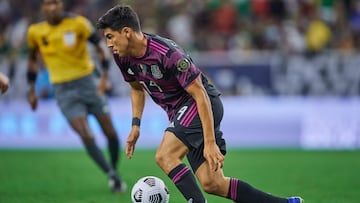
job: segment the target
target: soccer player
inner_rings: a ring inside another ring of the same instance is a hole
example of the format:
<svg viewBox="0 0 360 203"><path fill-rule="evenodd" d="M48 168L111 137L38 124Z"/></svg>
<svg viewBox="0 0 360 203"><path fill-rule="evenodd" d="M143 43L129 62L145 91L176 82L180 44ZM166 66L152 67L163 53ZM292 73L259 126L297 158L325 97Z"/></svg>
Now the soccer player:
<svg viewBox="0 0 360 203"><path fill-rule="evenodd" d="M118 135L114 128L104 93L107 82L109 63L104 50L100 46L100 37L95 34L95 29L85 17L65 12L63 8L63 4L62 0L42 0L41 8L46 20L46 21L30 25L27 35L29 52L27 77L29 85L28 101L32 109L36 111L37 105L37 98L34 86L38 70L38 52L42 57L46 67L49 71L50 81L54 87L54 92L58 105L72 128L80 137L88 154L102 171L107 174L109 180L109 184L113 192L124 192L126 188L125 184L122 180L117 171L117 167L119 158L120 145ZM89 126L87 118L88 114L93 114L99 123L108 141L108 148L110 156L110 161L107 161L105 156L97 145L95 141L93 133ZM95 68L94 63L91 61L90 54L87 49L87 42L93 43L100 56L103 71L99 81L98 89L94 72Z"/></svg>
<svg viewBox="0 0 360 203"><path fill-rule="evenodd" d="M6 92L9 86L9 78L4 74L0 72L0 93L2 94Z"/></svg>
<svg viewBox="0 0 360 203"><path fill-rule="evenodd" d="M132 128L127 139L126 148L126 155L131 158L134 152L136 143L139 137L141 120L145 102L145 91L149 94L152 99L166 111L169 119L169 125L166 129L161 143L157 150L155 159L160 168L167 174L188 202L197 203L207 202L196 182L195 175L205 192L243 203L300 203L304 201L299 197L282 198L261 191L238 179L224 176L222 168L224 164L226 149L220 126L223 115L223 106L219 97L220 93L208 80L204 74L197 68L188 54L173 41L156 35L142 33L137 14L129 5L118 5L108 11L99 19L97 24L98 28L103 30L107 45L113 52L113 56L124 78L131 85L132 121ZM191 166L192 171L183 163L183 159L186 155Z"/></svg>

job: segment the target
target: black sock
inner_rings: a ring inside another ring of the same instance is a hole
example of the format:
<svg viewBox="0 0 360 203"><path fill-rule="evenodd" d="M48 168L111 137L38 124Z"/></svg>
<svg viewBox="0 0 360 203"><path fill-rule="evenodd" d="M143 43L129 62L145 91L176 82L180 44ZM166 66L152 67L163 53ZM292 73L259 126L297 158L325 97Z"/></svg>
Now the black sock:
<svg viewBox="0 0 360 203"><path fill-rule="evenodd" d="M195 203L205 203L206 201L196 181L194 176L189 168L184 164L181 164L176 167L168 174L169 178L173 181L176 186L186 199L187 201ZM188 200L192 199L192 201Z"/></svg>
<svg viewBox="0 0 360 203"><path fill-rule="evenodd" d="M274 196L267 193L261 191L242 181L234 178L230 178L230 184L229 191L227 197L228 199L232 199L234 202L239 203L257 203L261 202L272 203L287 203L287 199Z"/></svg>
<svg viewBox="0 0 360 203"><path fill-rule="evenodd" d="M95 143L87 143L89 144L85 144L85 149L86 147L87 152L90 156L95 162L105 173L109 173L110 169L110 167L107 162L105 158L103 153L101 151L97 146Z"/></svg>
<svg viewBox="0 0 360 203"><path fill-rule="evenodd" d="M119 149L120 151L119 145L119 141L117 136L113 136L113 137L108 138L108 148L110 156L111 165L114 170L118 169L117 168L117 164L119 159Z"/></svg>

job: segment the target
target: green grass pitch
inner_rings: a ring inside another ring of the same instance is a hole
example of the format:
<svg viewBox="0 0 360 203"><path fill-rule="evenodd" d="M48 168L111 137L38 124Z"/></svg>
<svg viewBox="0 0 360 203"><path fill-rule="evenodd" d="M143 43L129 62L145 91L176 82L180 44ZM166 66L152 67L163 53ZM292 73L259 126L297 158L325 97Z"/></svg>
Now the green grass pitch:
<svg viewBox="0 0 360 203"><path fill-rule="evenodd" d="M162 178L169 188L170 192L170 203L182 203L186 201L170 181L155 164L154 159L155 150L137 150L132 160L127 160L122 152L120 170L129 187L127 194L112 194L107 186L107 179L93 163L83 150L0 150L0 203L130 203L130 192L132 184L141 177L149 175L154 175ZM322 151L249 149L245 150L229 149L226 158L224 169L226 176L237 177L264 191L281 196L301 195L307 203L360 203L360 151ZM205 195L209 203L224 203L232 201L209 195Z"/></svg>

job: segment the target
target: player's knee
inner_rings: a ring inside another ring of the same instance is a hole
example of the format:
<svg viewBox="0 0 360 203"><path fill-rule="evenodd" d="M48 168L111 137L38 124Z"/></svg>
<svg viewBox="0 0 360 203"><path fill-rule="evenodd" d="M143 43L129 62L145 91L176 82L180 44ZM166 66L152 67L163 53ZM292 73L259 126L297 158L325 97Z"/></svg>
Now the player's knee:
<svg viewBox="0 0 360 203"><path fill-rule="evenodd" d="M93 136L89 135L85 135L87 134L83 135L80 135L83 143L86 144L91 144L95 142L95 140Z"/></svg>
<svg viewBox="0 0 360 203"><path fill-rule="evenodd" d="M115 130L106 130L108 131L104 131L105 136L109 139L117 139L117 137L118 139L117 134Z"/></svg>
<svg viewBox="0 0 360 203"><path fill-rule="evenodd" d="M95 141L94 137L90 129L86 127L78 126L78 128L76 128L77 135L78 134L81 138L82 142L85 144L90 144L95 142Z"/></svg>
<svg viewBox="0 0 360 203"><path fill-rule="evenodd" d="M161 167L165 165L167 157L166 159L166 156L164 154L158 151L155 155L155 161L157 164L157 165Z"/></svg>
<svg viewBox="0 0 360 203"><path fill-rule="evenodd" d="M217 194L220 188L220 184L217 183L217 182L210 180L205 181L201 182L202 190L203 188L204 192L208 193L209 194Z"/></svg>
<svg viewBox="0 0 360 203"><path fill-rule="evenodd" d="M110 126L103 127L103 131L106 136L106 137L110 138L114 138L117 137L117 133L115 129L110 125Z"/></svg>
<svg viewBox="0 0 360 203"><path fill-rule="evenodd" d="M76 131L78 135L79 135L81 139L84 144L89 144L94 142L94 138L91 132L85 128L77 128Z"/></svg>

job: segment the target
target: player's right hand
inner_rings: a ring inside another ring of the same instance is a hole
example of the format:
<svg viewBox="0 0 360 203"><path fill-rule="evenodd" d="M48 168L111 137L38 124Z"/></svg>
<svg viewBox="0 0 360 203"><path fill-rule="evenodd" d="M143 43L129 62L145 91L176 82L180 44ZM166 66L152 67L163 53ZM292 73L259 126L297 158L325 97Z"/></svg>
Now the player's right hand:
<svg viewBox="0 0 360 203"><path fill-rule="evenodd" d="M210 170L215 172L223 167L225 158L223 154L221 152L219 148L214 141L213 143L209 143L205 144L204 149L204 157L207 161L209 164Z"/></svg>
<svg viewBox="0 0 360 203"><path fill-rule="evenodd" d="M37 98L36 94L34 90L30 90L27 96L28 103L29 103L32 110L36 110L37 108Z"/></svg>
<svg viewBox="0 0 360 203"><path fill-rule="evenodd" d="M111 89L111 84L109 80L108 81L107 76L102 75L99 80L98 90L97 91L100 95L104 95L106 92L107 91Z"/></svg>
<svg viewBox="0 0 360 203"><path fill-rule="evenodd" d="M126 146L125 151L128 158L131 159L133 155L135 150L135 146L140 134L140 130L139 126L133 126L129 135L126 142Z"/></svg>

